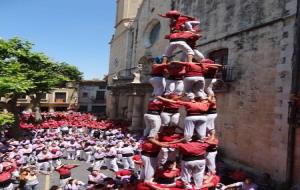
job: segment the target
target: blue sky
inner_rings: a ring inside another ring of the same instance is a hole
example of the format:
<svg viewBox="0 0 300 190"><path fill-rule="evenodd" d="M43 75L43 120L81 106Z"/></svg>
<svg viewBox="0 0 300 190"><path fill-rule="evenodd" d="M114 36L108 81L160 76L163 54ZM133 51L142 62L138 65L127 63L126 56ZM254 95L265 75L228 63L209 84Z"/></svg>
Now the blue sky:
<svg viewBox="0 0 300 190"><path fill-rule="evenodd" d="M7 39L16 36L18 36L35 44L34 50L44 52L53 59L59 61L63 61L76 66L84 73L84 79L102 78L108 72L109 54L109 42L112 36L114 30L115 12L115 0L0 0L0 37Z"/></svg>

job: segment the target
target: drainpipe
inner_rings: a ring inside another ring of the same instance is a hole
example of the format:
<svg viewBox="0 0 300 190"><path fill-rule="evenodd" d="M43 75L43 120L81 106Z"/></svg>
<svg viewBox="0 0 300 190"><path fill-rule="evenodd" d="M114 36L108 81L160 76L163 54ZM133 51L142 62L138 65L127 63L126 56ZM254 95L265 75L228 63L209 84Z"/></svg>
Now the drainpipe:
<svg viewBox="0 0 300 190"><path fill-rule="evenodd" d="M289 104L289 116L288 123L289 121L288 138L287 163L286 184L289 189L293 184L293 175L295 171L294 170L295 137L295 133L297 125L298 125L296 120L297 112L300 108L297 108L296 102L292 100ZM299 96L298 95L300 91L299 87L300 81L300 14L300 0L298 0L297 3L297 9L295 27L294 53L293 55L292 64L292 75L291 94Z"/></svg>

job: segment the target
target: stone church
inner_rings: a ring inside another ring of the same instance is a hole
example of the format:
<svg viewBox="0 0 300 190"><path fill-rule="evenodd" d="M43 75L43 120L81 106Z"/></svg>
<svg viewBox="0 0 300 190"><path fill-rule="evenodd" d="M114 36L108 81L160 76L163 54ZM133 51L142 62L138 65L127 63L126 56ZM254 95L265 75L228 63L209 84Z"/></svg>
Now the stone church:
<svg viewBox="0 0 300 190"><path fill-rule="evenodd" d="M224 84L217 90L218 108L217 129L221 144L221 153L227 163L242 167L259 175L264 172L269 173L284 189L291 185L300 183L300 136L298 107L296 103L299 90L300 63L299 54L300 35L299 2L297 7L297 0L266 0L262 1L254 0L117 0L117 12L115 24L115 32L110 43L111 47L108 79L107 112L108 117L112 119L124 119L132 122L131 131L143 131L143 115L146 110L148 100L151 95L152 89L148 82L152 58L161 56L168 43L164 36L169 33L169 25L168 20L157 16L170 10L175 9L200 19L203 37L198 41L198 49L207 57L223 65L225 69L221 73Z"/></svg>

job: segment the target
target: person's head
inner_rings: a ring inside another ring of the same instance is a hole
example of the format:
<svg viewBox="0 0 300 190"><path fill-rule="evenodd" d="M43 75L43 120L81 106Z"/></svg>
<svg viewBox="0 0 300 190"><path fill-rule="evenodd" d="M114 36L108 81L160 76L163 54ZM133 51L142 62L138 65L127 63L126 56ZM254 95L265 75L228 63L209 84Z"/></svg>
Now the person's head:
<svg viewBox="0 0 300 190"><path fill-rule="evenodd" d="M47 154L48 153L47 149L43 149L42 152L43 154Z"/></svg>
<svg viewBox="0 0 300 190"><path fill-rule="evenodd" d="M15 155L14 158L16 160L20 160L21 158L21 156L19 155Z"/></svg>
<svg viewBox="0 0 300 190"><path fill-rule="evenodd" d="M166 162L163 166L164 169L173 169L175 164L175 162L174 161L170 161L170 160Z"/></svg>
<svg viewBox="0 0 300 190"><path fill-rule="evenodd" d="M251 177L246 177L244 182L249 185L250 184L252 184L253 180Z"/></svg>
<svg viewBox="0 0 300 190"><path fill-rule="evenodd" d="M99 174L99 170L95 169L94 168L91 172L92 177L93 176L97 176Z"/></svg>
<svg viewBox="0 0 300 190"><path fill-rule="evenodd" d="M76 182L75 179L70 179L68 182L68 184L72 184Z"/></svg>
<svg viewBox="0 0 300 190"><path fill-rule="evenodd" d="M127 147L130 145L126 143L122 146Z"/></svg>

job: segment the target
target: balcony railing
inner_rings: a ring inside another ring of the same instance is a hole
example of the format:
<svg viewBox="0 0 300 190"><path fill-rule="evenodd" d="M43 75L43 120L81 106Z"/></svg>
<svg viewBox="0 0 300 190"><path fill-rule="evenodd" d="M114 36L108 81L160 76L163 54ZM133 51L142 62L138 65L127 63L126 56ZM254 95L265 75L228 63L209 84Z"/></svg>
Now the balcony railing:
<svg viewBox="0 0 300 190"><path fill-rule="evenodd" d="M225 65L227 66L223 66L222 70L220 70L217 74L216 78L218 79L216 83L214 84L213 88L216 93L228 92L230 87L230 83L236 80L236 77L237 71L236 67Z"/></svg>
<svg viewBox="0 0 300 190"><path fill-rule="evenodd" d="M222 78L221 79L225 82L233 82L236 78L236 68L232 66L225 65L225 67L224 65L221 71Z"/></svg>

